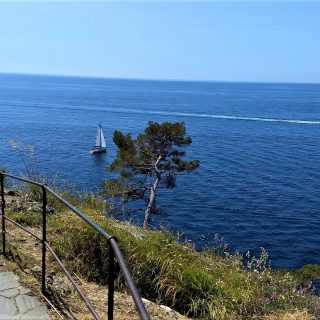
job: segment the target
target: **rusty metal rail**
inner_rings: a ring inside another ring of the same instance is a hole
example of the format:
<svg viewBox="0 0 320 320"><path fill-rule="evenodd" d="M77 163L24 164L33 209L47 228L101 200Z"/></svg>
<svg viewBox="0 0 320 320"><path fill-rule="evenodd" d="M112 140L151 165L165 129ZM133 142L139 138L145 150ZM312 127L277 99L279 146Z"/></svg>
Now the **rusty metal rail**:
<svg viewBox="0 0 320 320"><path fill-rule="evenodd" d="M115 258L121 270L129 290L141 319L146 320L150 319L144 305L129 271L117 242L116 238L109 235L100 227L91 220L83 213L72 205L66 200L51 189L46 185L38 182L8 174L0 171L1 201L2 248L3 255L6 256L6 221L9 221L35 238L42 243L42 266L41 279L42 293L46 295L46 251L49 251L72 284L86 305L92 316L96 319L101 319L90 302L74 279L72 277L47 241L47 224L46 220L47 216L47 191L51 194L74 213L88 224L105 239L109 250L109 265L108 288L108 298L107 319L112 320L114 313L114 284L116 275L115 272ZM4 181L5 177L28 183L39 187L42 191L42 238L39 237L23 226L5 215L5 204Z"/></svg>

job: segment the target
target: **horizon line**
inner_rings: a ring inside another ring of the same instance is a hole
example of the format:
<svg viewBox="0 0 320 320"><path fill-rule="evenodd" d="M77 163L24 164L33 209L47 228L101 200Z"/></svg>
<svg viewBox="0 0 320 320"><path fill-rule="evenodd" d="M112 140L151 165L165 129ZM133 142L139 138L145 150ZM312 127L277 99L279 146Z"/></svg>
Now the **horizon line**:
<svg viewBox="0 0 320 320"><path fill-rule="evenodd" d="M16 72L1 72L0 70L0 75L11 75L40 76L55 77L78 78L98 79L121 80L143 81L174 82L188 82L211 83L248 83L255 84L253 83L260 84L258 83L265 84L301 84L320 85L320 82L313 82L291 81L274 81L252 80L207 80L185 79L175 79L153 78L146 78L124 77L120 77L89 75L82 75L60 74L34 73Z"/></svg>

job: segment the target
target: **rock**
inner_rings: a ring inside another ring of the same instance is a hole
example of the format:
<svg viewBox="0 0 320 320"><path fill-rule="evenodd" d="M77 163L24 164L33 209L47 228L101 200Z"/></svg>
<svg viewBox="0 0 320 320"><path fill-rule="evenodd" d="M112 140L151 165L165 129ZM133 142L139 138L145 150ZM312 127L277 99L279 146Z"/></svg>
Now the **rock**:
<svg viewBox="0 0 320 320"><path fill-rule="evenodd" d="M19 284L15 278L14 274L11 272L2 272L4 273L0 273L0 290L3 291L14 288L16 288L20 285Z"/></svg>
<svg viewBox="0 0 320 320"><path fill-rule="evenodd" d="M41 306L40 302L37 301L34 297L26 295L19 295L16 299L16 304L18 308L20 313L22 314L26 313L31 310L36 308L39 306Z"/></svg>
<svg viewBox="0 0 320 320"><path fill-rule="evenodd" d="M37 266L36 266L32 268L31 271L33 274L39 277L41 276L42 271L41 267Z"/></svg>
<svg viewBox="0 0 320 320"><path fill-rule="evenodd" d="M24 294L32 293L31 292L31 290L23 287L22 286L18 288L21 295Z"/></svg>
<svg viewBox="0 0 320 320"><path fill-rule="evenodd" d="M6 207L16 212L24 211L25 212L32 214L38 214L42 212L42 202L33 200L32 199L28 194L23 194L21 191L17 190L5 190L5 201ZM55 209L52 207L47 205L47 214L51 214L55 212Z"/></svg>
<svg viewBox="0 0 320 320"><path fill-rule="evenodd" d="M31 292L29 289L25 288L19 284L18 279L12 272L4 272L0 274L0 320L19 319L32 320L47 320L51 319L47 312L46 308L34 297L26 294Z"/></svg>
<svg viewBox="0 0 320 320"><path fill-rule="evenodd" d="M314 280L312 284L314 294L319 297L320 297L320 279L316 279L318 280Z"/></svg>
<svg viewBox="0 0 320 320"><path fill-rule="evenodd" d="M48 278L48 283L50 283L54 289L60 293L60 295L65 295L70 293L70 288L69 290L68 282L64 279L66 278L55 276L54 274L53 276L49 275Z"/></svg>
<svg viewBox="0 0 320 320"><path fill-rule="evenodd" d="M173 314L174 311L169 307L164 305L160 305L160 307L170 313L171 311Z"/></svg>
<svg viewBox="0 0 320 320"><path fill-rule="evenodd" d="M11 288L13 289L4 290L0 291L0 296L2 296L6 298L11 298L15 297L19 294L19 290L16 288Z"/></svg>
<svg viewBox="0 0 320 320"><path fill-rule="evenodd" d="M18 314L18 310L14 302L7 298L3 297L0 296L0 303L1 317L0 319L7 319Z"/></svg>
<svg viewBox="0 0 320 320"><path fill-rule="evenodd" d="M55 209L52 207L47 206L47 208L46 209L48 214L51 214L55 212Z"/></svg>
<svg viewBox="0 0 320 320"><path fill-rule="evenodd" d="M6 194L10 196L16 196L16 192L13 190L8 190Z"/></svg>
<svg viewBox="0 0 320 320"><path fill-rule="evenodd" d="M45 308L41 306L39 306L32 310L31 310L24 314L20 316L19 320L36 320L34 319L41 320L49 320L51 319L47 312Z"/></svg>

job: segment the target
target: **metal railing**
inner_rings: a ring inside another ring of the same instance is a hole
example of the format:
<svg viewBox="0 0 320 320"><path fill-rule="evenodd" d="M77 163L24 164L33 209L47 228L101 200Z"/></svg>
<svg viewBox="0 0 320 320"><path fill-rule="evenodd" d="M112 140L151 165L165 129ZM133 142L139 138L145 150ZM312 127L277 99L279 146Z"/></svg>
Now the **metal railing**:
<svg viewBox="0 0 320 320"><path fill-rule="evenodd" d="M46 251L48 250L57 262L60 267L72 284L86 305L88 309L95 319L101 319L90 302L74 279L72 277L47 241L47 224L46 220L47 214L47 191L61 202L65 206L87 223L105 239L109 250L109 257L108 296L108 306L107 310L108 320L112 320L114 311L114 284L116 276L115 271L115 259L116 259L121 270L129 290L141 319L146 320L150 319L129 271L117 242L116 238L109 235L100 227L91 220L84 214L55 192L46 185L27 179L19 177L6 173L0 171L1 201L2 241L2 251L4 256L6 257L6 220L12 223L32 236L42 243L42 265L41 280L42 294L46 295ZM42 238L36 235L15 221L14 221L5 215L5 204L4 181L5 176L6 177L25 182L39 187L42 191Z"/></svg>

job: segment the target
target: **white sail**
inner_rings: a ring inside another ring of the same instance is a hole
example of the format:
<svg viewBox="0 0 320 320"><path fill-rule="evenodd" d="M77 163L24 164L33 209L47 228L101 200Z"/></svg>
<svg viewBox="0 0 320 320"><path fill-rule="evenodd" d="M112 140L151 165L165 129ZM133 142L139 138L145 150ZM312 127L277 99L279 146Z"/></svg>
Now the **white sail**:
<svg viewBox="0 0 320 320"><path fill-rule="evenodd" d="M103 133L101 126L100 124L96 135L96 137L95 146L98 147L106 148L106 143Z"/></svg>
<svg viewBox="0 0 320 320"><path fill-rule="evenodd" d="M96 139L95 144L93 148L91 148L90 153L93 154L105 153L106 151L106 143L102 129L100 124L96 135Z"/></svg>
<svg viewBox="0 0 320 320"><path fill-rule="evenodd" d="M100 130L101 132L101 127L99 126L97 131L95 145L96 147L100 147L101 145L101 135Z"/></svg>
<svg viewBox="0 0 320 320"><path fill-rule="evenodd" d="M106 143L102 129L103 128L99 128L102 130L100 130L101 138L101 145L99 145L103 148L106 148Z"/></svg>

